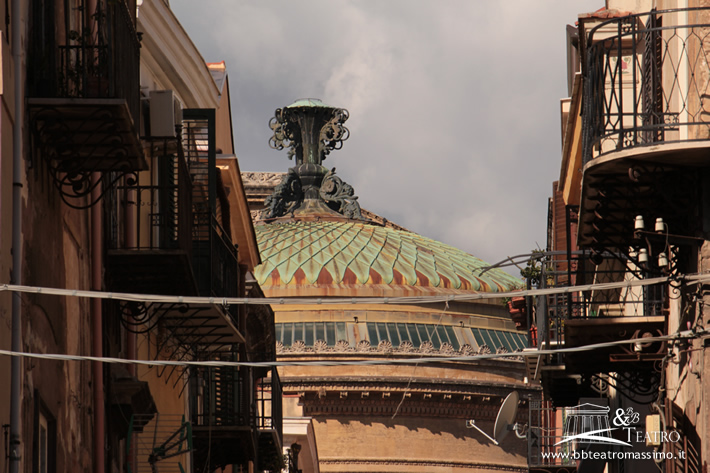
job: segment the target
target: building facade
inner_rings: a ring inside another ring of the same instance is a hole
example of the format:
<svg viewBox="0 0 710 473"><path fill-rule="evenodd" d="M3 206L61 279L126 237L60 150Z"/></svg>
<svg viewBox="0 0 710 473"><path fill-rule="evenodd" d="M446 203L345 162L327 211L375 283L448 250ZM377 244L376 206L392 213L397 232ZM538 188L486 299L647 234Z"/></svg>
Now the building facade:
<svg viewBox="0 0 710 473"><path fill-rule="evenodd" d="M710 3L701 1L609 1L597 12L580 14L575 26L567 26L569 98L562 101L562 164L549 206L548 251L541 258L537 287L565 287L564 291L536 299L527 305L528 323L538 336L530 354L542 348L553 353L531 357L528 376L543 385L543 402L531 406L529 463L531 471L631 471L698 472L707 470L708 426L706 352L706 282L702 277L707 271L707 189L709 133L707 95L710 73L707 59L710 28ZM592 431L612 433L609 439L586 441L570 437Z"/></svg>
<svg viewBox="0 0 710 473"><path fill-rule="evenodd" d="M521 281L462 251L407 230L360 208L353 188L322 163L348 136L346 110L328 106L315 99L304 99L278 110L271 122L273 149L287 149L295 165L284 174L243 173L263 263L254 272L267 297L304 299L303 303L275 304L277 360L305 364L279 367L284 396L284 442L293 472L393 472L526 471L526 442L511 434L498 445L489 439L503 399L515 391L520 395L519 420L527 419L527 405L538 389L525 383L523 358L516 353L526 346L525 333L517 330L500 298L484 301L446 301L445 297L504 292L518 288ZM509 355L499 359L471 361L465 357L493 353ZM445 298L431 304L431 295Z"/></svg>
<svg viewBox="0 0 710 473"><path fill-rule="evenodd" d="M280 389L277 374L268 367L165 365L177 361L269 362L275 360L273 312L259 307L229 306L219 302L183 303L181 297L264 297L252 274L260 259L232 141L228 80L224 63L206 64L165 1L13 0L2 42L3 102L0 187L0 263L5 284L116 293L111 299L5 291L0 296L0 315L7 330L0 330L2 349L35 354L54 354L151 361L151 365L112 362L1 357L0 362L0 401L6 407L0 414L6 440L1 448L8 472L68 472L213 471L226 468L236 472L275 471L282 467Z"/></svg>

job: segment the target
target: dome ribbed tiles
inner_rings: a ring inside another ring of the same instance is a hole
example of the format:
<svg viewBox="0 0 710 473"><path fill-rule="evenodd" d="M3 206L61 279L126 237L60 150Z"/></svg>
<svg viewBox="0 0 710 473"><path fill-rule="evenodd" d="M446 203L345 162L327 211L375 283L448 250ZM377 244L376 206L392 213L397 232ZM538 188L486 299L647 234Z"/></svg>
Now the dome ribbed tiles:
<svg viewBox="0 0 710 473"><path fill-rule="evenodd" d="M450 246L413 233L361 223L337 221L295 221L291 222L257 225L255 229L263 263L254 271L259 284L273 296L279 291L283 295L356 295L377 295L386 291L388 295L421 294L447 292L504 292L521 286L521 281L498 269L489 270L482 274L488 263Z"/></svg>

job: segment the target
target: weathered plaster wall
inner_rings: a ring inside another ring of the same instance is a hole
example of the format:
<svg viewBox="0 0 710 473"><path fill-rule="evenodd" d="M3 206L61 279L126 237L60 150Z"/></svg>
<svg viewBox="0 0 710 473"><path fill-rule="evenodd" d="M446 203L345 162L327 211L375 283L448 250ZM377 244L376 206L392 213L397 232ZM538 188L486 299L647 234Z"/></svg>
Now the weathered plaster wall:
<svg viewBox="0 0 710 473"><path fill-rule="evenodd" d="M23 210L24 260L23 283L33 286L89 289L90 259L88 212L73 210L61 204L59 194L50 181L46 168L37 160L28 172L26 205ZM93 431L91 419L93 410L91 364L82 362L66 362L26 359L24 363L23 396L23 463L25 471L31 471L36 421L35 413L41 405L46 411L46 415L56 421L56 471L81 471L91 467L93 456L91 450ZM88 301L74 298L38 295L23 295L23 350L36 353L87 354L91 352L91 319Z"/></svg>
<svg viewBox="0 0 710 473"><path fill-rule="evenodd" d="M527 471L526 442L511 434L497 447L474 429L467 429L464 419L428 418L398 416L393 419L389 417L347 418L329 418L319 417L314 419L314 427L318 444L321 472L417 472L440 473L500 471L501 467L508 467L507 471ZM485 431L492 432L493 422L481 422L480 427Z"/></svg>

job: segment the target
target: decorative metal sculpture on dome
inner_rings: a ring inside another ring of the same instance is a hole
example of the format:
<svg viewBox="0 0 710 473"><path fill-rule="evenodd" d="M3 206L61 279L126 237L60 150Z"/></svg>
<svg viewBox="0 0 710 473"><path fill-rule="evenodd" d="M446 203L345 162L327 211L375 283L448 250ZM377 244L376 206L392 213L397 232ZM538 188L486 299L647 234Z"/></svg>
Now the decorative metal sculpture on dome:
<svg viewBox="0 0 710 473"><path fill-rule="evenodd" d="M286 107L277 109L269 124L274 133L269 140L270 147L277 150L289 148L288 155L289 159L295 158L296 166L290 168L272 194L265 201L266 207L261 216L265 220L288 216L295 218L344 218L363 220L360 207L352 187L335 175L335 168L329 170L321 164L331 151L341 149L344 141L349 138L349 131L343 124L350 117L347 110L329 106L317 99L301 99Z"/></svg>
<svg viewBox="0 0 710 473"><path fill-rule="evenodd" d="M269 126L274 132L268 143L274 149L281 150L286 147L290 148L288 155L291 160L295 154L297 166L306 163L321 165L324 160L331 150L337 150L342 148L343 142L349 138L349 131L343 124L349 117L348 110L328 106L318 99L301 99L286 107L277 109L274 117L270 118Z"/></svg>

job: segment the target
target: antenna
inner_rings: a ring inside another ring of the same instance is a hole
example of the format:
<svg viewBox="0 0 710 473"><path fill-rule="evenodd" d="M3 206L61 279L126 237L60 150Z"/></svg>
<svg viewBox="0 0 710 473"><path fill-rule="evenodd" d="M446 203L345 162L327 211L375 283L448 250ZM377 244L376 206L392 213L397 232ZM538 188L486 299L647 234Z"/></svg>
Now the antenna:
<svg viewBox="0 0 710 473"><path fill-rule="evenodd" d="M471 419L466 421L467 428L475 428L496 445L499 445L503 440L509 431L513 430L518 438L526 438L527 425L522 425L513 422L517 416L518 408L519 396L517 392L513 390L506 398L503 402L497 415L493 431L493 437L487 434L475 424L475 420Z"/></svg>

